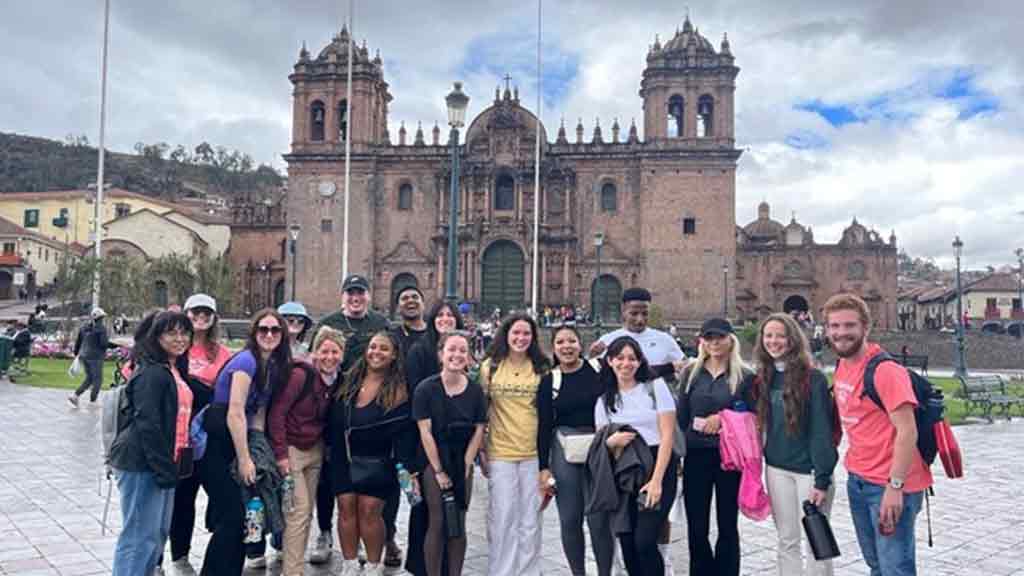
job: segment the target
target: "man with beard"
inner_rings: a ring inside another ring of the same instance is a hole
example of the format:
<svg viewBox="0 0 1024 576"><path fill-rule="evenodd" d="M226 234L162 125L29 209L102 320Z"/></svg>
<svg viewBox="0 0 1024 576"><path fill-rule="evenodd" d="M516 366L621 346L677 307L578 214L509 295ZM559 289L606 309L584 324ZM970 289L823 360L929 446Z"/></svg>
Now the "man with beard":
<svg viewBox="0 0 1024 576"><path fill-rule="evenodd" d="M347 340L339 374L344 374L356 360L362 357L366 347L373 334L388 329L389 323L386 317L370 309L370 289L368 279L360 274L350 274L342 283L342 306L340 310L321 319L311 334L314 339L321 326L328 326L342 332ZM329 562L333 540L331 532L335 500L334 490L330 483L330 474L321 474L317 489L317 519L320 531L314 550L310 553L310 562L314 564L323 564Z"/></svg>
<svg viewBox="0 0 1024 576"><path fill-rule="evenodd" d="M682 368L685 357L676 340L667 332L648 327L652 295L646 288L634 287L623 291L622 301L623 327L604 335L592 344L589 351L591 357L602 355L610 343L620 336L629 336L638 342L651 369L673 387L676 371ZM671 576L675 573L672 566L670 541L672 518L677 518L678 514L672 512L662 528L659 540L659 549L664 560L665 576ZM674 505L682 509L682 501Z"/></svg>
<svg viewBox="0 0 1024 576"><path fill-rule="evenodd" d="M932 475L917 449L917 431L914 410L918 403L907 370L892 360L878 363L874 370L874 399L864 392L864 377L866 366L873 357L884 352L878 344L867 341L871 319L869 308L861 298L851 294L836 294L825 303L824 311L828 338L839 359L834 378L834 390L837 407L849 445L844 462L849 472L847 492L859 546L872 574L884 576L910 576L916 574L914 526L925 492L933 483Z"/></svg>

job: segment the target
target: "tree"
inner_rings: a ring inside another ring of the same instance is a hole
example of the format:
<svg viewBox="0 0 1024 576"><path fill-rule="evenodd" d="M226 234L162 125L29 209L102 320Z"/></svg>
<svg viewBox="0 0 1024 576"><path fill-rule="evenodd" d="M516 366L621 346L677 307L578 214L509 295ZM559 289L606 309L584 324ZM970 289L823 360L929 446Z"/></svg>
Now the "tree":
<svg viewBox="0 0 1024 576"><path fill-rule="evenodd" d="M215 155L213 147L209 143L204 141L195 147L194 156L197 162L207 165L213 165L215 159Z"/></svg>
<svg viewBox="0 0 1024 576"><path fill-rule="evenodd" d="M196 278L190 258L179 254L169 254L155 259L150 262L148 271L150 279L154 281L162 281L166 283L170 303L183 304L187 297L193 293L195 286ZM157 305L155 294L151 302Z"/></svg>
<svg viewBox="0 0 1024 576"><path fill-rule="evenodd" d="M98 266L98 261L94 256L78 257L65 250L60 259L57 277L55 281L55 294L61 303L61 308L64 318L62 329L65 340L64 345L68 344L67 339L71 337L74 319L82 310L84 297L92 288L93 276Z"/></svg>
<svg viewBox="0 0 1024 576"><path fill-rule="evenodd" d="M149 305L148 297L149 293L147 283L147 263L139 258L132 258L120 255L108 255L104 261L101 274L101 297L102 307L112 316L123 314L131 316L140 316Z"/></svg>
<svg viewBox="0 0 1024 576"><path fill-rule="evenodd" d="M211 296L217 301L219 311L222 315L226 312L233 310L235 291L234 278L229 260L223 255L211 258L204 253L196 262L195 268L196 280L196 291L205 293Z"/></svg>

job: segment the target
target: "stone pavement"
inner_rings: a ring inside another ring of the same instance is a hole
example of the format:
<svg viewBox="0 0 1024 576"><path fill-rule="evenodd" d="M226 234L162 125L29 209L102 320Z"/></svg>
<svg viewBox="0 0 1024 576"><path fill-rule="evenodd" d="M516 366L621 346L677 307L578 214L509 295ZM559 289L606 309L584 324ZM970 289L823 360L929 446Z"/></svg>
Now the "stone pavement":
<svg viewBox="0 0 1024 576"><path fill-rule="evenodd" d="M0 420L0 575L109 575L116 535L100 531L106 485L99 456L98 407L69 408L64 399L66 392L32 388L1 381L0 402L5 415ZM919 574L923 576L1024 575L1024 518L1020 506L1024 475L1024 420L960 427L956 432L966 455L966 479L954 481L939 477L931 507L935 548L927 547L927 528L923 512L918 521ZM755 523L742 520L743 574L775 574L775 531L770 521ZM470 542L465 574L486 575L486 482L479 478L468 520ZM836 563L837 575L867 575L859 556L843 489L834 504L833 525L843 554ZM555 506L545 514L543 561L544 575L568 574L560 546ZM677 575L686 574L686 529L678 525L673 535L673 558ZM198 567L208 536L200 527L194 537L193 564ZM115 531L120 523L116 486L109 516ZM306 575L338 574L336 563L332 570L307 568ZM279 574L279 564L266 571L249 570L246 574ZM839 467L839 487L845 486L845 475Z"/></svg>

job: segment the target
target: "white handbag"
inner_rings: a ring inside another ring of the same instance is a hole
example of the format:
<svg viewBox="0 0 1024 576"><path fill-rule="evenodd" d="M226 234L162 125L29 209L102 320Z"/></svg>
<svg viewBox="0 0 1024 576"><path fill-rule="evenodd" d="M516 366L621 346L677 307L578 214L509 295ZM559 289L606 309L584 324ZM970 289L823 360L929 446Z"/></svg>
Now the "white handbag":
<svg viewBox="0 0 1024 576"><path fill-rule="evenodd" d="M594 433L572 434L564 434L560 432L556 432L556 438L560 445L566 462L573 464L582 464L586 463L588 452L595 435ZM553 398L557 398L560 391L562 379L562 372L558 367L551 371L552 377L552 388Z"/></svg>

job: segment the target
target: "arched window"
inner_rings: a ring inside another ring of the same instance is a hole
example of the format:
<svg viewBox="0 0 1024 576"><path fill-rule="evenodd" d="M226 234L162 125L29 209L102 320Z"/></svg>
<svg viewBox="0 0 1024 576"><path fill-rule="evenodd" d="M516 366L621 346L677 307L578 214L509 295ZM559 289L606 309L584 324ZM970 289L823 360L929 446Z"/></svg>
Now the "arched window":
<svg viewBox="0 0 1024 576"><path fill-rule="evenodd" d="M317 100L313 102L310 108L310 139L314 141L323 141L325 137L325 107L322 101Z"/></svg>
<svg viewBox="0 0 1024 576"><path fill-rule="evenodd" d="M347 100L340 100L338 107L338 140L343 143L347 137L348 129Z"/></svg>
<svg viewBox="0 0 1024 576"><path fill-rule="evenodd" d="M505 211L509 211L514 210L515 204L515 186L513 177L506 174L498 177L496 181L494 205L494 210Z"/></svg>
<svg viewBox="0 0 1024 576"><path fill-rule="evenodd" d="M412 211L413 191L412 185L407 182L400 185L398 192L398 199L397 206L398 210L407 211Z"/></svg>
<svg viewBox="0 0 1024 576"><path fill-rule="evenodd" d="M685 102L682 96L677 94L672 96L668 102L668 120L667 135L671 138L679 138L684 137L684 128Z"/></svg>
<svg viewBox="0 0 1024 576"><path fill-rule="evenodd" d="M848 264L848 278L852 280L862 280L866 279L867 275L866 267L863 261L856 260Z"/></svg>
<svg viewBox="0 0 1024 576"><path fill-rule="evenodd" d="M701 138L713 137L713 131L714 101L710 95L705 94L698 99L697 122L697 136Z"/></svg>
<svg viewBox="0 0 1024 576"><path fill-rule="evenodd" d="M601 189L601 210L607 212L613 212L617 211L617 193L616 186L610 182L606 182Z"/></svg>

